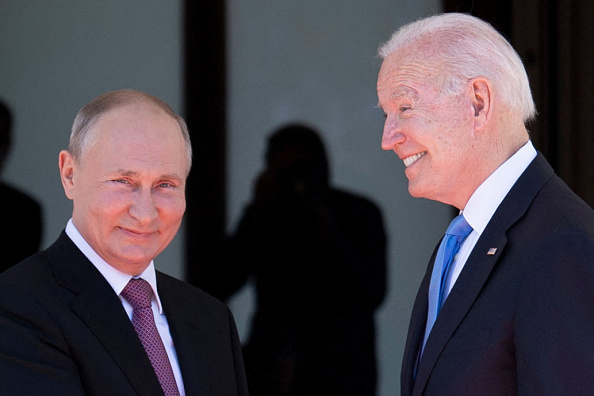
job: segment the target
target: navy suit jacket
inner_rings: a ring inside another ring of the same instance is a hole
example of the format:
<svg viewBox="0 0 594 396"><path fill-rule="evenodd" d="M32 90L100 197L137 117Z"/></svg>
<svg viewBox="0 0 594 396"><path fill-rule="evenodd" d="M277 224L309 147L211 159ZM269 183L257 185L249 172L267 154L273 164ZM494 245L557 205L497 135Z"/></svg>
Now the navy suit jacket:
<svg viewBox="0 0 594 396"><path fill-rule="evenodd" d="M428 289L435 256L434 252L414 304L401 372L402 396L419 395L481 395L594 395L594 211L571 191L555 174L542 155L538 154L504 199L479 239L443 307L429 337L415 378L413 374L425 328L428 302ZM491 248L497 249L494 255L488 253Z"/></svg>
<svg viewBox="0 0 594 396"><path fill-rule="evenodd" d="M63 232L59 239L48 249L28 259L0 275L0 395L163 395L160 385L139 339L118 297L105 279ZM157 286L176 349L187 395L215 396L248 395L240 346L233 318L226 306L198 289L157 271Z"/></svg>

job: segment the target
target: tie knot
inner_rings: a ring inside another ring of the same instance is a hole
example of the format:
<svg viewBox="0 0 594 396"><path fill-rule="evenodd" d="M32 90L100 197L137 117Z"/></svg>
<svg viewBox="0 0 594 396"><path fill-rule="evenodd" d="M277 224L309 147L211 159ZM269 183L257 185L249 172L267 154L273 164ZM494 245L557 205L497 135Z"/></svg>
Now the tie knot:
<svg viewBox="0 0 594 396"><path fill-rule="evenodd" d="M472 231L472 227L467 223L463 215L459 215L453 219L448 228L445 235L450 235L461 236L465 237Z"/></svg>
<svg viewBox="0 0 594 396"><path fill-rule="evenodd" d="M140 278L136 279L132 278L120 294L131 304L134 309L150 307L151 303L152 290L150 284L146 281Z"/></svg>

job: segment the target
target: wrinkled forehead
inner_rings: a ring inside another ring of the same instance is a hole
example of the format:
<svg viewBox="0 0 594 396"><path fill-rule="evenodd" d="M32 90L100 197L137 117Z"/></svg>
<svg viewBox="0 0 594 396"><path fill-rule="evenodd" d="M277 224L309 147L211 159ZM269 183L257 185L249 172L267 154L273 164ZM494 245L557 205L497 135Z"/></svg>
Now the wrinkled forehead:
<svg viewBox="0 0 594 396"><path fill-rule="evenodd" d="M377 86L378 95L383 93L391 96L411 96L416 95L417 90L423 87L435 87L442 83L445 75L441 66L439 63L417 56L401 56L399 52L396 52L387 57L382 64L378 77Z"/></svg>

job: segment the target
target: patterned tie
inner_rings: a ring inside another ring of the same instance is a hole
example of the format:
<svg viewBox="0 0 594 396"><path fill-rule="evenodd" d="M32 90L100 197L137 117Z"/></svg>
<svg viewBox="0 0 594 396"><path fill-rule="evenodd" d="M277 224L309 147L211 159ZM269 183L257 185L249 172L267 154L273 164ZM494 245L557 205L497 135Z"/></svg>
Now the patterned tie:
<svg viewBox="0 0 594 396"><path fill-rule="evenodd" d="M173 372L164 346L155 324L151 303L152 290L150 284L142 279L136 279L132 278L120 294L133 306L133 312L132 323L141 341L166 396L180 396Z"/></svg>
<svg viewBox="0 0 594 396"><path fill-rule="evenodd" d="M447 296L445 289L449 269L462 243L472 230L472 228L466 221L462 215L458 215L450 224L442 241L438 250L431 278L429 290L429 305L426 329L423 344L423 349L441 308Z"/></svg>

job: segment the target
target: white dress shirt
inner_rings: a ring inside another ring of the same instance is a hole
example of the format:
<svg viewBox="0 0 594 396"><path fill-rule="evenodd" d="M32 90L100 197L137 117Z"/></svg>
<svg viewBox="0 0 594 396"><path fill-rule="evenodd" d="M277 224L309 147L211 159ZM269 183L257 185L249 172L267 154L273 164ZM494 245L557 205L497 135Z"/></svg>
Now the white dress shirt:
<svg viewBox="0 0 594 396"><path fill-rule="evenodd" d="M461 212L466 220L473 230L464 241L451 266L445 288L446 296L451 291L475 245L498 207L521 175L537 155L533 144L529 141L497 169L477 188L470 198L466 206Z"/></svg>
<svg viewBox="0 0 594 396"><path fill-rule="evenodd" d="M107 281L119 297L122 304L130 319L132 321L133 308L128 301L121 296L121 293L132 277L131 275L121 272L110 265L96 253L82 236L73 223L71 218L66 225L66 233L73 242L97 269ZM166 350L180 394L180 396L184 396L185 392L183 382L175 348L170 332L166 316L163 311L159 296L157 290L156 275L153 261L149 265L140 275L134 278L141 278L149 283L153 291L153 296L151 300L153 314L157 328Z"/></svg>

